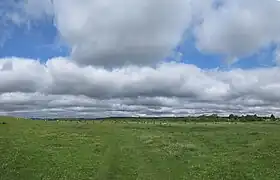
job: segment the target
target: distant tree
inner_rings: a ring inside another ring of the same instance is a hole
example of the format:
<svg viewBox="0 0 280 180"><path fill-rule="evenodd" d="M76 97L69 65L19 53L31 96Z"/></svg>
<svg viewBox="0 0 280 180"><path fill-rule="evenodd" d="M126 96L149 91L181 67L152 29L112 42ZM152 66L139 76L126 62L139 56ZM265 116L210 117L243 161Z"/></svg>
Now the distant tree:
<svg viewBox="0 0 280 180"><path fill-rule="evenodd" d="M257 114L254 114L253 119L255 121L257 121L261 119L261 118L258 117Z"/></svg>
<svg viewBox="0 0 280 180"><path fill-rule="evenodd" d="M273 121L277 120L276 119L274 115L272 114L271 113L270 119Z"/></svg>
<svg viewBox="0 0 280 180"><path fill-rule="evenodd" d="M209 118L211 118L213 122L217 122L218 120L218 115L217 114L213 114L209 116L211 117Z"/></svg>
<svg viewBox="0 0 280 180"><path fill-rule="evenodd" d="M258 121L260 119L256 114L254 115L246 115L245 117L246 121Z"/></svg>
<svg viewBox="0 0 280 180"><path fill-rule="evenodd" d="M230 120L234 120L235 118L236 117L232 114L230 114L229 117Z"/></svg>
<svg viewBox="0 0 280 180"><path fill-rule="evenodd" d="M246 115L245 118L246 121L252 121L252 119L253 119L251 115Z"/></svg>
<svg viewBox="0 0 280 180"><path fill-rule="evenodd" d="M207 116L205 115L201 115L197 117L199 118L196 120L201 121L207 121Z"/></svg>
<svg viewBox="0 0 280 180"><path fill-rule="evenodd" d="M243 114L240 118L241 123L242 122L245 122L246 120L246 118Z"/></svg>

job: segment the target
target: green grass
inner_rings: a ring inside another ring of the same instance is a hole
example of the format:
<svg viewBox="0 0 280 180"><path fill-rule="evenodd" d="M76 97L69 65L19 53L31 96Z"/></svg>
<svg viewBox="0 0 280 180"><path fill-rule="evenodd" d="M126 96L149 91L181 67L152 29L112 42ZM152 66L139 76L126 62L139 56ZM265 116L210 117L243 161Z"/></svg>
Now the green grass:
<svg viewBox="0 0 280 180"><path fill-rule="evenodd" d="M218 180L222 179L239 180L251 180L255 179L262 180L280 179L280 128L279 124L252 123L236 124L220 123L216 124L210 123L171 123L171 125L149 124L126 123L96 122L81 123L73 122L52 122L20 120L9 118L1 118L0 121L8 124L0 124L0 180L62 180L85 180L89 179L104 180L112 180L116 179L123 180L164 180L168 179L173 180L187 179L192 180Z"/></svg>

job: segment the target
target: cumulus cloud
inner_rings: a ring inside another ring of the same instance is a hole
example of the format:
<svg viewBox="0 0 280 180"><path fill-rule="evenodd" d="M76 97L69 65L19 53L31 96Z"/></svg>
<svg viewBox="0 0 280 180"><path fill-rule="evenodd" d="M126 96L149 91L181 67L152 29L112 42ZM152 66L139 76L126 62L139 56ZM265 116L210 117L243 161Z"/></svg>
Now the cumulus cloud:
<svg viewBox="0 0 280 180"><path fill-rule="evenodd" d="M61 0L59 1L54 1L56 26L62 37L72 48L72 58L79 63L87 65L97 65L109 67L114 66L120 66L129 64L146 65L154 64L164 59L179 42L183 34L190 24L191 18L190 0L177 0L173 1L165 0L129 0L131 1L121 0L117 1L109 0L82 1L76 0Z"/></svg>
<svg viewBox="0 0 280 180"><path fill-rule="evenodd" d="M108 67L112 67L135 64L138 65L153 65L165 59L180 42L185 31L191 26L192 16L196 12L202 11L206 5L210 5L211 0L194 2L191 0L176 0L172 1L166 0L129 0L131 1L121 0L117 1L111 0L88 0L84 1L76 0L43 0L39 2L38 0L25 0L17 3L9 3L16 10L7 12L2 16L17 24L21 24L33 22L48 17L52 18L59 35L68 45L72 49L70 58L82 65L92 65ZM204 2L202 7L198 6L199 2Z"/></svg>
<svg viewBox="0 0 280 180"><path fill-rule="evenodd" d="M183 115L207 113L229 114L230 113L249 113L268 114L273 113L277 114L280 96L279 95L280 86L279 81L276 77L280 76L280 70L278 67L272 68L262 68L251 70L234 69L230 71L208 70L203 70L193 65L177 63L164 63L160 64L156 67L147 67L129 66L112 70L91 66L81 67L73 62L63 58L57 58L51 59L43 64L35 60L12 58L10 59L0 59L0 68L4 66L6 62L12 62L14 68L0 72L0 89L1 93L0 98L0 103L1 111L10 114L25 116L90 116L95 117L115 115L123 116L142 115Z"/></svg>
<svg viewBox="0 0 280 180"><path fill-rule="evenodd" d="M278 17L280 14L280 5L279 1L273 0L223 0L219 7L214 8L206 14L206 16L202 17L203 21L195 28L195 35L197 39L197 46L201 51L210 53L221 54L228 56L230 61L235 59L249 56L270 45L273 43L280 44L280 23L274 17Z"/></svg>

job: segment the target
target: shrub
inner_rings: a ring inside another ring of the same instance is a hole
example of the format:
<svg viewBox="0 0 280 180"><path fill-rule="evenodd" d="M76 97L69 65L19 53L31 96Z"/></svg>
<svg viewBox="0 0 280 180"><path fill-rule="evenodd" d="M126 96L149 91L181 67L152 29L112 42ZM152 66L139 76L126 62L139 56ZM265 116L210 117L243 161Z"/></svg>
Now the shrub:
<svg viewBox="0 0 280 180"><path fill-rule="evenodd" d="M276 119L274 115L272 114L271 113L270 119L273 121L277 120Z"/></svg>

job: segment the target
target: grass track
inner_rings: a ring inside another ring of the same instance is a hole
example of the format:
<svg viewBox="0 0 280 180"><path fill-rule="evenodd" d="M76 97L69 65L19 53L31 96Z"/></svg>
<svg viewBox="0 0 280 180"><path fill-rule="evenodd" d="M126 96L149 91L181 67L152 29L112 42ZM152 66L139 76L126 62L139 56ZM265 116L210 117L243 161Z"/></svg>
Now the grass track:
<svg viewBox="0 0 280 180"><path fill-rule="evenodd" d="M218 179L239 180L263 180L280 179L280 137L279 124L251 123L240 124L214 123L181 123L171 123L171 126L163 126L158 124L116 123L107 122L101 123L51 122L9 119L2 119L8 124L0 124L0 180L48 180L63 180L85 180L89 179L104 180L112 180L116 179L123 180L163 180L167 179L214 180Z"/></svg>

